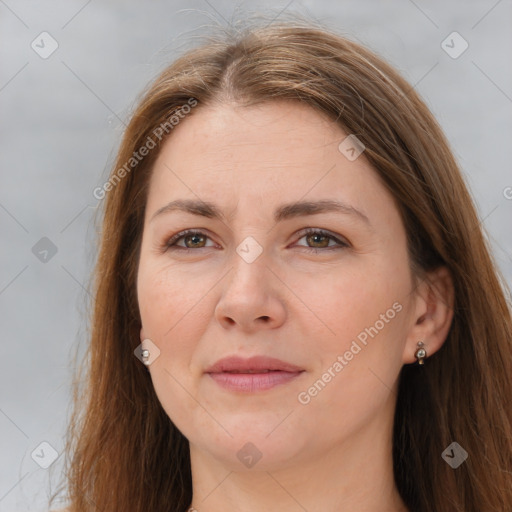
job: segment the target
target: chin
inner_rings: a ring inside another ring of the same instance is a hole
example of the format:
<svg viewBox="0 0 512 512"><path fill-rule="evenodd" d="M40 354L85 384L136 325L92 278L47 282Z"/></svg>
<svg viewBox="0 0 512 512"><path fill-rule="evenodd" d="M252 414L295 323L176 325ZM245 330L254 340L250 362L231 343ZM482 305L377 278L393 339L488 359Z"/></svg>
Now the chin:
<svg viewBox="0 0 512 512"><path fill-rule="evenodd" d="M202 435L198 432L189 438L191 445L196 445L200 450L205 452L231 471L238 472L250 470L255 471L274 471L294 466L300 457L302 451L307 445L303 431L297 424L295 433L290 427L282 430L280 426L276 427L279 423L275 421L260 424L256 426L252 420L241 421L238 417L238 421L224 422L226 429L232 434L232 438L223 430L215 435Z"/></svg>

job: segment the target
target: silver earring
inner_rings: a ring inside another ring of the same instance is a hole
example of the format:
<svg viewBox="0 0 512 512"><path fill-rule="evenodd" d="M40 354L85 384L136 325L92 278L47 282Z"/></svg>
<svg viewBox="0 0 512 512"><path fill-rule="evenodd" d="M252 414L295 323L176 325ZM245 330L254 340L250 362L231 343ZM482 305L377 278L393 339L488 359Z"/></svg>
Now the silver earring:
<svg viewBox="0 0 512 512"><path fill-rule="evenodd" d="M150 362L149 363L150 353L148 349L144 349L141 353L142 357L142 361L144 365L149 366Z"/></svg>
<svg viewBox="0 0 512 512"><path fill-rule="evenodd" d="M422 365L424 364L424 360L427 356L427 353L425 348L424 347L424 343L421 341L417 343L418 348L415 353L415 357L417 358L418 362L418 364Z"/></svg>

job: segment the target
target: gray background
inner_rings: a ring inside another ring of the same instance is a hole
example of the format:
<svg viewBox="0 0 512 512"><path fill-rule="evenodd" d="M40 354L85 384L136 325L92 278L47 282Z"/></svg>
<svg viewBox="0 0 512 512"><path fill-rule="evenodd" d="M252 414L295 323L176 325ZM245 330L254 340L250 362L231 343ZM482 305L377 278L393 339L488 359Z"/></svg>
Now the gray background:
<svg viewBox="0 0 512 512"><path fill-rule="evenodd" d="M1 238L0 303L2 345L0 380L0 511L44 511L48 491L58 480L63 456L45 470L35 462L49 460L49 447L37 448L46 441L61 455L64 431L69 412L72 357L77 347L81 353L86 342L88 286L96 249L94 214L99 203L91 192L105 181L130 111L140 90L176 55L192 45L212 25L223 25L257 11L283 20L290 11L312 17L369 46L397 67L422 95L447 134L474 197L497 262L509 286L512 282L512 200L510 164L512 157L512 105L511 32L512 8L511 0L453 1L283 1L246 3L212 0L139 2L86 0L37 2L0 0L0 173L0 234ZM440 43L455 30L469 43L469 48L455 60L444 51ZM30 47L33 40L41 46L39 33L48 31L60 46L45 60ZM43 236L51 240L58 252L41 262L32 249Z"/></svg>

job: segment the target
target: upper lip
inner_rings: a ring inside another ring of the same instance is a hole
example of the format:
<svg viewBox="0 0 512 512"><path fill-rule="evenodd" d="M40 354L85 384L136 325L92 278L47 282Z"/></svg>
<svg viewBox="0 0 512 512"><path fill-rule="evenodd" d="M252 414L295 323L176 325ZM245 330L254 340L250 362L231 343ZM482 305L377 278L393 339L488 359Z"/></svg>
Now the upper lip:
<svg viewBox="0 0 512 512"><path fill-rule="evenodd" d="M237 356L230 356L219 360L211 366L206 369L205 373L239 372L258 371L275 371L298 372L304 371L302 368L275 358L263 356L255 356L248 358L244 358Z"/></svg>

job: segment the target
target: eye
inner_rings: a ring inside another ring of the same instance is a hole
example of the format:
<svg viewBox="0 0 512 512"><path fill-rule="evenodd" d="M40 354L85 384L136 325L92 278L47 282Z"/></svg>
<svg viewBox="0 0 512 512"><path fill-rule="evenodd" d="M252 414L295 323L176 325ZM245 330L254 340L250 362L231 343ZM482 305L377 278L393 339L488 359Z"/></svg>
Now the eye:
<svg viewBox="0 0 512 512"><path fill-rule="evenodd" d="M329 251L335 249L339 249L349 247L349 244L326 231L318 229L309 228L301 233L304 235L298 240L304 239L305 237L308 243L316 244L316 247L306 247L306 250L310 252L321 252L325 250ZM330 241L335 241L335 245L329 246Z"/></svg>
<svg viewBox="0 0 512 512"><path fill-rule="evenodd" d="M178 233L165 242L163 249L166 250L185 250L197 248L202 248L206 246L202 245L209 237L204 233L200 231L194 230L186 230ZM179 245L176 243L183 239L186 246ZM186 244L190 241L189 245Z"/></svg>
<svg viewBox="0 0 512 512"><path fill-rule="evenodd" d="M328 232L320 229L309 228L303 231L299 240L306 238L308 243L317 245L314 247L298 246L305 247L306 251L315 252L321 252L325 250L339 249L349 247L349 243L342 240ZM208 235L201 231L195 230L186 230L178 233L165 242L162 248L164 252L167 250L184 250L197 249L211 247L206 245L206 241L209 239ZM184 245L177 244L183 239ZM329 245L331 241L335 241L335 245Z"/></svg>

